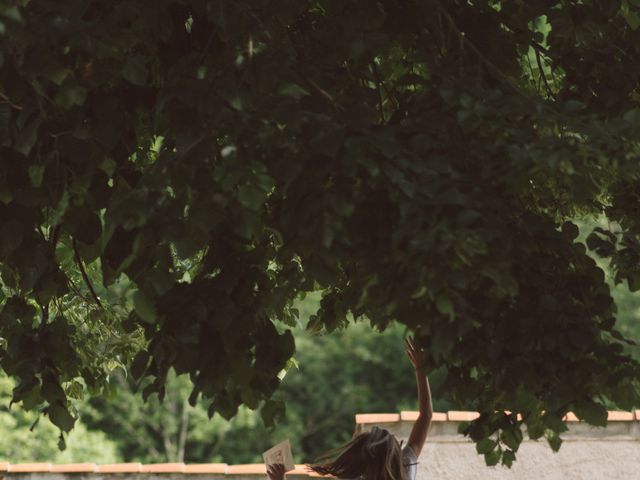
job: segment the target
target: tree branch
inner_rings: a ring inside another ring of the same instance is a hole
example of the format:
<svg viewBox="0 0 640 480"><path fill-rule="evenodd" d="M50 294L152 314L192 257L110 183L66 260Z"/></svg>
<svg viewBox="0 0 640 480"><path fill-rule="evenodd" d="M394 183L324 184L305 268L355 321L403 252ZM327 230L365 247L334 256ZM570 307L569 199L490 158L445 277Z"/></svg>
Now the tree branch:
<svg viewBox="0 0 640 480"><path fill-rule="evenodd" d="M536 60L540 73L542 79L546 89L550 97L555 101L556 99L548 83L541 60L540 55L540 53L538 49L534 48L534 51L536 56Z"/></svg>
<svg viewBox="0 0 640 480"><path fill-rule="evenodd" d="M13 108L17 110L23 110L23 107L14 103L4 94L0 92L0 99L4 100L5 101L2 103L7 103Z"/></svg>
<svg viewBox="0 0 640 480"><path fill-rule="evenodd" d="M72 240L72 245L74 253L74 257L77 264L80 270L82 277L90 292L94 300L98 307L103 308L103 307L94 289L86 272L82 261L79 254L77 247L77 243L74 237Z"/></svg>
<svg viewBox="0 0 640 480"><path fill-rule="evenodd" d="M379 105L381 122L383 126L386 122L384 115L383 104L383 98L381 88L381 83L377 67L374 60L372 63L372 69L376 82L378 92L379 100Z"/></svg>
<svg viewBox="0 0 640 480"><path fill-rule="evenodd" d="M178 440L177 455L176 462L183 462L184 460L185 450L188 433L189 421L189 410L190 406L187 398L183 399L182 409L181 422Z"/></svg>
<svg viewBox="0 0 640 480"><path fill-rule="evenodd" d="M59 238L60 226L60 224L56 224L58 225L55 225L50 235L50 241L52 245L54 252Z"/></svg>

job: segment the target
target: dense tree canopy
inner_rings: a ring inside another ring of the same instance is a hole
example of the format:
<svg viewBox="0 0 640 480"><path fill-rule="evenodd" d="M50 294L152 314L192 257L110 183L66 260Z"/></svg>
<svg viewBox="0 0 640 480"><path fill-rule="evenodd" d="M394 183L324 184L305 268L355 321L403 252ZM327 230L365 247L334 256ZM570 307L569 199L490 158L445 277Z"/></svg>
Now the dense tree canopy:
<svg viewBox="0 0 640 480"><path fill-rule="evenodd" d="M255 0L0 1L0 244L2 368L20 381L12 396L29 408L39 407L65 432L74 422L68 398L99 392L114 367L129 364L146 397L156 392L162 397L169 369L189 374L193 385L190 402L205 401L210 413L232 418L241 404L260 409L267 426L282 417L283 405L271 398L295 347L288 326L295 322L294 298L302 292L323 289L323 301L307 328L326 333L365 317L380 331L394 321L407 326L428 351L428 368L447 366L446 392L454 402L468 401L484 414L466 430L489 463L512 463L525 426L531 438L546 436L553 448L560 447L561 417L570 409L595 426L606 422L605 401L627 409L638 402L638 363L625 354L623 337L615 328L615 308L603 272L587 254L572 218L579 214L606 214L612 228L595 230L585 243L603 257L611 257L617 280L640 289L640 235L638 154L640 39L640 8L634 0L428 1Z"/></svg>

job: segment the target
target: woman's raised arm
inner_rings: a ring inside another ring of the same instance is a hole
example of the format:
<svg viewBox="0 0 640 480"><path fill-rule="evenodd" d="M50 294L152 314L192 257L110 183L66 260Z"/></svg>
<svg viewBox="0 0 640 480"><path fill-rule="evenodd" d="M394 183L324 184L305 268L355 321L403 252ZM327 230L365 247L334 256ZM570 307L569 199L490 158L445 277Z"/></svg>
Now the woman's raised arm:
<svg viewBox="0 0 640 480"><path fill-rule="evenodd" d="M423 447L431 423L433 411L431 394L428 380L423 370L424 358L424 352L418 349L415 345L413 338L409 337L405 340L407 354L415 370L418 392L419 410L419 414L418 418L415 422L408 440L408 444L413 450L418 458Z"/></svg>

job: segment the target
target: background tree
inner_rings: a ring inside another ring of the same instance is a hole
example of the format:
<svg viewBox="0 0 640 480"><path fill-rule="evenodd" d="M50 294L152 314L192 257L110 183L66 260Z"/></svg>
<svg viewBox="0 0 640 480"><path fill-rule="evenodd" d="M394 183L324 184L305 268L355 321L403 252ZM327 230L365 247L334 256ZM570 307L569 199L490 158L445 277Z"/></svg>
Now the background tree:
<svg viewBox="0 0 640 480"><path fill-rule="evenodd" d="M104 432L87 429L86 425L81 422L77 424L73 432L69 434L66 440L66 449L62 452L59 447L59 430L49 422L39 422L40 417L39 413L34 411L28 412L19 406L14 405L8 408L14 383L10 378L3 375L0 379L0 427L3 433L0 439L0 458L13 463L28 462L44 462L69 463L75 462L112 463L119 459L116 442L109 438Z"/></svg>
<svg viewBox="0 0 640 480"><path fill-rule="evenodd" d="M638 404L638 363L625 350L625 339L615 327L615 307L603 272L588 255L571 217L603 213L620 228L595 230L586 245L612 260L615 279L637 289L638 259L637 197L639 9L635 2L534 0L529 2L387 1L285 0L273 2L227 0L76 2L2 0L0 52L0 247L2 368L19 381L12 397L29 408L38 407L66 432L75 422L69 399L85 387L96 394L104 387L115 362L126 364L137 350L130 372L143 383L143 399L154 393L164 398L169 371L188 374L193 385L189 403L205 402L209 414L232 418L241 404L260 410L267 427L283 416L283 404L271 398L295 347L292 332L281 325L295 325L294 299L302 291L323 290L323 299L307 328L329 333L365 316L378 331L397 321L409 329L429 352L427 369L447 366L444 388L452 402L469 404L483 415L465 429L489 464L512 464L525 426L531 438L547 437L552 448L560 447L561 417L570 409L595 426L605 424L607 401L626 409ZM93 355L93 330L125 339L105 357Z"/></svg>

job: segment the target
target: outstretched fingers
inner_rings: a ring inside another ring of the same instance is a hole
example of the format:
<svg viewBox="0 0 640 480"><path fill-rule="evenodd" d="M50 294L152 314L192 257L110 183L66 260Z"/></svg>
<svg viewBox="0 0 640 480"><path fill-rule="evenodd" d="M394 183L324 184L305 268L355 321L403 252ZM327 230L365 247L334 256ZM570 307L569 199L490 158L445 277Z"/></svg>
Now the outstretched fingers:
<svg viewBox="0 0 640 480"><path fill-rule="evenodd" d="M285 472L285 468L283 464L273 464L267 466L267 475L270 480L283 480Z"/></svg>
<svg viewBox="0 0 640 480"><path fill-rule="evenodd" d="M405 338L406 352L414 368L417 370L422 367L425 359L425 352L421 349L416 346L415 341L413 337L410 336Z"/></svg>

